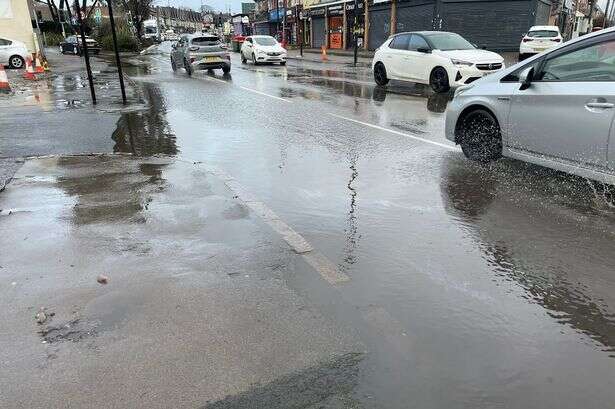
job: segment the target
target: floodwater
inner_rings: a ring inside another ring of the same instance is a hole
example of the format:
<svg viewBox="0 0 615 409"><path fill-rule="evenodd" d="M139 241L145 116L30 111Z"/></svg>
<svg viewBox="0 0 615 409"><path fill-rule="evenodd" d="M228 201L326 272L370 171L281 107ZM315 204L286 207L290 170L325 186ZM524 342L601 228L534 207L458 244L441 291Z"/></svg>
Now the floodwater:
<svg viewBox="0 0 615 409"><path fill-rule="evenodd" d="M368 69L336 64L289 62L288 67L242 65L234 54L232 74L197 72L191 79L181 70L173 74L166 54L141 57L144 65L125 69L150 103L148 109L122 113L112 137L115 151L146 156L164 154L189 163L203 163L226 171L334 263L350 280L333 288L312 271L285 278L291 287L316 305L342 327L352 328L367 347L353 386L353 407L380 408L608 408L615 400L615 210L610 189L565 174L507 159L486 166L469 162L458 149L444 139L444 114L451 95L435 95L423 87L392 84L386 90L373 85ZM97 215L78 215L84 223Z"/></svg>

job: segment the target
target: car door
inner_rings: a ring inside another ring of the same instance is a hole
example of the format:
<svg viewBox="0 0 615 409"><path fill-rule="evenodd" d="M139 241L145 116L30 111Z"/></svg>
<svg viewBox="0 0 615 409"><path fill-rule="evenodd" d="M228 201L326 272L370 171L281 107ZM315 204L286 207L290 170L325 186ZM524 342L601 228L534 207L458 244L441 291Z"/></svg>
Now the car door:
<svg viewBox="0 0 615 409"><path fill-rule="evenodd" d="M411 35L408 33L403 33L395 36L390 42L384 59L385 66L389 77L405 80L409 80L410 76L407 67L407 62L404 58L408 55L408 47Z"/></svg>
<svg viewBox="0 0 615 409"><path fill-rule="evenodd" d="M11 41L7 39L1 38L0 39L0 63L3 64L7 64L10 56Z"/></svg>
<svg viewBox="0 0 615 409"><path fill-rule="evenodd" d="M431 56L427 51L430 47L424 38L418 34L412 34L409 42L408 51L404 58L406 67L405 68L409 73L410 78L416 81L423 82L429 82L429 74L432 68L428 61Z"/></svg>
<svg viewBox="0 0 615 409"><path fill-rule="evenodd" d="M576 162L583 165L602 167L607 166L607 148L610 129L614 118L615 106L615 32L580 41L546 55L536 67L534 77L528 88L520 87L512 96L509 120L509 143L511 147L532 153Z"/></svg>

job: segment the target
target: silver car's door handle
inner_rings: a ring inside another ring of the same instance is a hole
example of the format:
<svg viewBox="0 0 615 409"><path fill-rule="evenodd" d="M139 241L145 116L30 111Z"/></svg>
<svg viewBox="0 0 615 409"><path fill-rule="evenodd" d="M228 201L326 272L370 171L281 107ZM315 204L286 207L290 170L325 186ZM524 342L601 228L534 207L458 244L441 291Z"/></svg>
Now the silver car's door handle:
<svg viewBox="0 0 615 409"><path fill-rule="evenodd" d="M586 105L586 107L590 108L607 109L613 108L615 105L615 104L606 102L588 102Z"/></svg>
<svg viewBox="0 0 615 409"><path fill-rule="evenodd" d="M497 97L498 100L503 101L509 101L510 99L510 97L502 96L501 97Z"/></svg>

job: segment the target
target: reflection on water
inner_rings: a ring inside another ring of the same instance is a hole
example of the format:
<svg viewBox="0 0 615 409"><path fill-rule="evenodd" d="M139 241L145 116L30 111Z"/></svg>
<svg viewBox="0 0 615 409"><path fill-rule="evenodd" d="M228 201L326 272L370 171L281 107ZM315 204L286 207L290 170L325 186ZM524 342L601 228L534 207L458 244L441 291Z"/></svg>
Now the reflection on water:
<svg viewBox="0 0 615 409"><path fill-rule="evenodd" d="M124 112L118 121L117 128L112 134L112 138L115 142L114 152L130 153L141 156L146 156L158 154L176 155L179 151L176 144L176 138L166 119L166 110L165 101L159 87L155 84L149 83L142 83L142 91L149 103L147 110Z"/></svg>
<svg viewBox="0 0 615 409"><path fill-rule="evenodd" d="M348 274L350 268L356 261L356 257L355 252L360 236L358 233L356 207L357 191L353 184L358 177L357 164L358 154L352 151L349 155L349 160L350 178L347 185L347 188L349 192L350 200L349 209L347 217L347 225L344 232L345 234L345 241L343 261L339 267L342 272Z"/></svg>
<svg viewBox="0 0 615 409"><path fill-rule="evenodd" d="M75 225L83 225L95 223L123 222L128 223L146 223L146 217L144 212L151 201L151 195L165 189L167 183L162 177L162 170L168 164L161 160L151 163L145 163L123 157L100 156L88 157L80 156L76 157L60 157L57 167L62 170L64 175L58 178L57 185L69 196L75 198L71 219Z"/></svg>
<svg viewBox="0 0 615 409"><path fill-rule="evenodd" d="M610 273L615 262L615 254L612 250L615 215L596 205L593 191L585 180L514 161L502 161L490 166L480 166L452 156L447 159L443 168L441 190L447 212L460 221L461 225L477 243L487 262L499 278L516 283L525 291L525 298L544 307L557 322L567 325L589 336L615 358L615 312L603 296L611 296L615 280Z"/></svg>

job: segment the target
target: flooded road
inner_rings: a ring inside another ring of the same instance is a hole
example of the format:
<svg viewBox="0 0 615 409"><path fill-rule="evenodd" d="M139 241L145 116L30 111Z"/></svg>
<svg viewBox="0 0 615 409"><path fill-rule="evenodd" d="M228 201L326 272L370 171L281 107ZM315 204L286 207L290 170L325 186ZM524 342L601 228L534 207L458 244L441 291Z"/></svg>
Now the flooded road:
<svg viewBox="0 0 615 409"><path fill-rule="evenodd" d="M579 178L508 159L485 165L468 162L459 149L444 138L444 115L451 95L436 95L421 86L392 84L385 89L374 86L369 69L340 64L289 61L287 67L243 65L234 54L231 74L197 72L190 78L181 70L173 73L166 54L153 54L124 69L150 105L121 112L109 140L95 140L100 149L136 155L142 163L127 165L103 158L84 164L73 158L58 160L58 175L49 164L29 164L27 170L51 172L42 189L22 179L23 186L50 192L61 231L79 231L87 244L74 249L46 230L39 243L29 242L30 250L64 245L75 253L99 252L95 237L104 237L112 255L121 247L122 263L112 279L127 279L151 326L143 324L147 340L159 336L152 330L174 321L175 302L191 301L185 320L159 347L163 358L185 337L188 347L178 349L193 365L178 370L170 383L160 377L160 389L176 384L179 391L208 367L216 380L235 370L242 382L232 395L201 403L204 408L266 407L389 408L609 408L615 401L615 213L612 191ZM177 289L149 290L130 271L146 275L173 274L173 280L214 256L220 245L225 249L211 273L191 276L177 300L167 296ZM267 247L297 233L323 257L285 269L300 251ZM103 332L129 315L130 297L109 293L111 312L100 318L96 303L92 308ZM232 331L249 341L222 353L216 349L219 333L227 330L223 315L228 301ZM275 362L293 373L282 378L257 356L269 345L278 355ZM179 331L202 319L198 311L213 311L193 333ZM218 283L216 274L238 274L239 284ZM289 333L304 352L300 359L282 336ZM209 173L190 166L217 169L233 193ZM264 305L271 314L266 327L258 310ZM27 225L33 235L48 215ZM13 193L22 207L27 208L28 195ZM341 278L338 282L325 274L334 268ZM126 325L127 337L144 335ZM110 359L124 352L119 350L103 351ZM257 218L264 220L269 233L262 232ZM150 305L150 292L163 301ZM223 290L208 292L213 281ZM68 219L58 203L71 209ZM241 273L228 273L228 266L235 266ZM205 360L218 356L217 366ZM330 398L341 390L341 401ZM294 402L276 400L282 394ZM198 400L191 394L184 403ZM95 260L114 259L108 254Z"/></svg>
<svg viewBox="0 0 615 409"><path fill-rule="evenodd" d="M469 408L518 407L605 408L615 400L615 211L611 197L585 180L508 159L487 166L471 163L443 137L443 120L449 96L434 95L420 86L391 85L388 89L374 88L368 69L304 62L289 62L289 67L242 65L234 54L231 75L200 73L189 79L181 70L173 74L165 55L148 56L151 69L130 74L143 85L152 100L152 109L164 112L154 125L150 114L140 127L160 127L161 140L146 139L127 119L119 125L130 138L115 136L117 150L142 153L169 153L222 168L248 188L338 266L351 280L333 291L317 279L301 276L288 279L295 287L341 323L358 328L370 350L364 361L356 394L366 407Z"/></svg>

